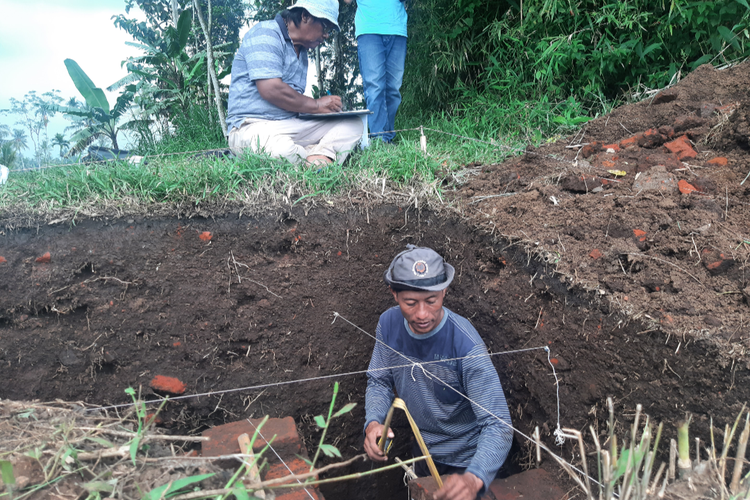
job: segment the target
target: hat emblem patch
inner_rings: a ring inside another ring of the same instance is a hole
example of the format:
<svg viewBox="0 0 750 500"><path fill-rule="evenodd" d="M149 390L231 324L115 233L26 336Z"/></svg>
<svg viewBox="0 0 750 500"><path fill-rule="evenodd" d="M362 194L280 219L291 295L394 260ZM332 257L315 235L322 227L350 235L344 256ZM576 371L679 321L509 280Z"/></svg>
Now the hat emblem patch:
<svg viewBox="0 0 750 500"><path fill-rule="evenodd" d="M428 272L428 266L426 262L422 260L419 260L414 263L412 268L414 275L421 278L425 276Z"/></svg>

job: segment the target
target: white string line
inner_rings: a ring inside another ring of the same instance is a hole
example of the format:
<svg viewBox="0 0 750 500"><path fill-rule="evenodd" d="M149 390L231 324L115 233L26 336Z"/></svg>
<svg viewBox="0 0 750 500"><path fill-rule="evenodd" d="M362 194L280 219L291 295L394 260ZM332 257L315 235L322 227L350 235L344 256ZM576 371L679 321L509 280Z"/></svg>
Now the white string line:
<svg viewBox="0 0 750 500"><path fill-rule="evenodd" d="M284 466L288 470L291 475L295 476L295 474L290 468L287 464L276 451L270 443L263 435L260 430L253 424L250 418L245 419L256 431L265 442L277 458ZM315 499L305 486L304 490L310 498L311 500L315 500ZM303 485L303 483L297 478L295 478L299 485Z"/></svg>
<svg viewBox="0 0 750 500"><path fill-rule="evenodd" d="M173 401L210 396L220 395L228 393L244 391L250 391L269 388L279 386L323 380L340 377L365 374L369 371L382 371L394 369L412 367L414 363L410 361L408 364L392 366L388 367L355 371L294 380L277 382L252 386L214 391L203 393L178 396L144 401L141 403L145 405L152 404L160 404L166 399ZM535 350L547 349L547 347L534 347L515 350L484 354L453 358L442 360L426 361L421 364L430 364L458 360L517 353ZM112 405L97 407L87 408L81 411L87 412L133 407L136 404L131 402L117 405Z"/></svg>
<svg viewBox="0 0 750 500"><path fill-rule="evenodd" d="M560 407L559 386L559 382L554 365L551 360L551 356L549 348L547 349L548 361L552 369L555 378L555 382L557 398L557 428L554 432L555 438L555 443L559 446L563 446L565 436L561 428L560 423Z"/></svg>
<svg viewBox="0 0 750 500"><path fill-rule="evenodd" d="M478 407L497 420L522 436L532 443L537 444L551 455L557 460L565 463L575 471L585 476L588 476L590 480L602 487L605 485L588 475L571 463L554 453L544 444L536 441L509 423L504 420L442 380L431 372L429 372L430 376L452 390L457 394ZM410 359L406 356L375 337L336 312L334 312L334 320L339 317L348 323L378 342L392 350L400 356ZM421 364L411 362L412 366L417 366L423 370L427 376L425 369ZM545 346L544 348L549 354L549 348Z"/></svg>

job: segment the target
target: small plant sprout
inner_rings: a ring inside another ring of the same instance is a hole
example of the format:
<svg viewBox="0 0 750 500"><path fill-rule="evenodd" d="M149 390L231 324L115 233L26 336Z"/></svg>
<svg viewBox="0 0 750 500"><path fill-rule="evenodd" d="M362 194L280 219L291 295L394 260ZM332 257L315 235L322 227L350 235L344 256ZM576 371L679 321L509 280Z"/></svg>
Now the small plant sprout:
<svg viewBox="0 0 750 500"><path fill-rule="evenodd" d="M326 434L332 420L345 414L350 412L356 405L356 403L348 403L334 414L333 412L337 395L339 390L339 385L337 381L334 385L332 400L329 409L328 417L326 419L321 415L315 416L314 419L318 427L322 429L322 432L318 447L313 459L310 463L310 473L314 470L315 464L319 456L321 451L327 456L333 458L342 458L340 451L334 445L326 444L324 442Z"/></svg>
<svg viewBox="0 0 750 500"><path fill-rule="evenodd" d="M132 399L134 403L134 407L138 423L138 427L136 431L135 435L129 444L129 452L133 465L136 465L136 457L137 453L140 448L140 444L148 428L154 420L154 417L148 421L146 420L147 414L145 405L141 399L139 394L137 398L135 391L131 386L124 390ZM163 400L155 414L157 414L164 406L168 400L168 398Z"/></svg>

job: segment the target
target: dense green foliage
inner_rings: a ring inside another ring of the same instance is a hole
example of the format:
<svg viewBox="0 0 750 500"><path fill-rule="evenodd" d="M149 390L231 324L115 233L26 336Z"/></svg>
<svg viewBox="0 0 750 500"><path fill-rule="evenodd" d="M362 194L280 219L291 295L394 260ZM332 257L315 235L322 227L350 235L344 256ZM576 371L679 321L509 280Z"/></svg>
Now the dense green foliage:
<svg viewBox="0 0 750 500"><path fill-rule="evenodd" d="M472 109L493 101L506 105L515 101L538 101L545 98L551 103L578 102L589 108L619 97L625 92L638 90L642 86L660 88L703 63L721 63L747 57L750 53L750 8L746 0L701 1L689 0L636 0L625 2L606 0L535 0L498 2L426 0L415 3L410 14L410 41L404 90L406 112L440 109Z"/></svg>

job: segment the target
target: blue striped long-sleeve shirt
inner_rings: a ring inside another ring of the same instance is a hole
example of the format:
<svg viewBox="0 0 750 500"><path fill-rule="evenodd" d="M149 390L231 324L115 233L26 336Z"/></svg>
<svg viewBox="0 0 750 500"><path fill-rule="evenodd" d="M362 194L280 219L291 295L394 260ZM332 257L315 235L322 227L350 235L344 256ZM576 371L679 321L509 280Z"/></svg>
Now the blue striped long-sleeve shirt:
<svg viewBox="0 0 750 500"><path fill-rule="evenodd" d="M366 427L372 420L382 424L394 398L394 389L400 398L404 400L422 435L434 460L440 463L457 467L464 467L483 481L485 490L507 457L513 436L509 411L497 372L491 362L484 342L469 321L444 307L443 321L429 334L417 335L412 332L397 305L382 314L377 327L376 336L380 342L376 342L368 371L368 383L366 393ZM424 370L417 366L383 369L395 366L441 360L447 361L422 365ZM469 359L449 360L467 356L477 356ZM440 380L451 386L455 391L447 387Z"/></svg>

